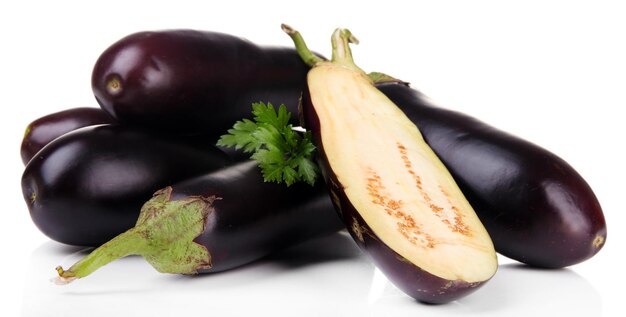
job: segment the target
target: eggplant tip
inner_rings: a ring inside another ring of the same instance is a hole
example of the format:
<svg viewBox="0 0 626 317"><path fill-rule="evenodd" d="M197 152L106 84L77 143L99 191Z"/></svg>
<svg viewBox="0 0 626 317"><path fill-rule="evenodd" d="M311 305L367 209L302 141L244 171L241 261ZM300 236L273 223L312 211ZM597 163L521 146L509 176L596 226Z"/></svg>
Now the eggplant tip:
<svg viewBox="0 0 626 317"><path fill-rule="evenodd" d="M65 285L70 283L77 279L78 277L72 275L74 274L68 274L61 266L57 266L55 269L57 272L58 276L55 276L57 277L51 279L51 283L52 282L57 285Z"/></svg>
<svg viewBox="0 0 626 317"><path fill-rule="evenodd" d="M290 26L284 23L281 24L281 29L285 32L289 34L291 34L295 32L295 30Z"/></svg>
<svg viewBox="0 0 626 317"><path fill-rule="evenodd" d="M596 249L600 249L604 244L605 240L605 236L601 235L596 235L592 243L593 245Z"/></svg>
<svg viewBox="0 0 626 317"><path fill-rule="evenodd" d="M72 282L77 279L79 278L75 277L68 277L59 276L52 278L50 281L53 283L57 285L66 285Z"/></svg>

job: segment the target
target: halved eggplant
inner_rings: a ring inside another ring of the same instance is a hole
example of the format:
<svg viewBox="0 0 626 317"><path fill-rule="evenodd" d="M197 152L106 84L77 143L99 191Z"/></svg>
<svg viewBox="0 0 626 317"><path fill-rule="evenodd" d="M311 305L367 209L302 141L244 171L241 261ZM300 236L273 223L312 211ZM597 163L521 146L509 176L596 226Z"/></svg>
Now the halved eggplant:
<svg viewBox="0 0 626 317"><path fill-rule="evenodd" d="M448 171L424 140L415 124L390 100L375 87L371 78L354 64L349 46L355 39L347 29L337 29L332 36L333 56L330 62L317 59L307 48L299 33L286 26L282 28L290 35L305 63L315 62L307 77L307 89L304 94L302 107L305 127L312 131L319 154L321 166L335 206L353 237L393 283L409 295L423 302L445 303L470 293L494 275L497 269L497 259L491 239L472 208Z"/></svg>

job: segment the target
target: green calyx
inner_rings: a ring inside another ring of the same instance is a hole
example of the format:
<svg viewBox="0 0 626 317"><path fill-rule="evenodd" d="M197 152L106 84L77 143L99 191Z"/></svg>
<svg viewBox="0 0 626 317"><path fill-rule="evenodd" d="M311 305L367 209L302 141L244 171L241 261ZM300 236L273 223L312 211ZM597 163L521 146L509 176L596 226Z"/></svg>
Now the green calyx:
<svg viewBox="0 0 626 317"><path fill-rule="evenodd" d="M195 274L201 269L207 269L211 267L211 258L207 248L192 241L204 231L207 217L213 210L212 204L218 197L208 197L192 196L177 200L171 200L172 187L168 187L155 193L152 199L145 203L141 210L136 226L121 234L101 246L73 265L67 270L57 267L58 276L57 283L62 284L68 283L78 278L82 278L90 274L99 268L117 259L130 255L142 255L158 272L165 273Z"/></svg>

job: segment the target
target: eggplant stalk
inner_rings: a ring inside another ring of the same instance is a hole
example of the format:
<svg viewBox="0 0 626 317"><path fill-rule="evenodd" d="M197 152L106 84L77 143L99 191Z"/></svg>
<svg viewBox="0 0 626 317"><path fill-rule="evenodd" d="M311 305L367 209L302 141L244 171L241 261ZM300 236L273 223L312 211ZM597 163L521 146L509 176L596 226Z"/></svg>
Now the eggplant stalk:
<svg viewBox="0 0 626 317"><path fill-rule="evenodd" d="M142 255L158 272L167 273L195 274L201 269L211 268L211 256L205 247L193 241L197 237L204 231L206 219L212 210L211 206L216 197L190 197L179 200L170 200L172 187L168 187L155 193L154 197L143 206L136 226L121 234L98 248L66 270L61 267L57 267L58 276L56 283L65 284L87 276L106 264L123 257L131 255Z"/></svg>

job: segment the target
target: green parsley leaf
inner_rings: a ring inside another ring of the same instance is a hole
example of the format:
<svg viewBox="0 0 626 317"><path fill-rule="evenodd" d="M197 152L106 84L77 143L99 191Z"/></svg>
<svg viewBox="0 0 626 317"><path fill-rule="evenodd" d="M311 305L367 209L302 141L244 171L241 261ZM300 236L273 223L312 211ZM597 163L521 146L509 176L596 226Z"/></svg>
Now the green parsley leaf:
<svg viewBox="0 0 626 317"><path fill-rule="evenodd" d="M234 147L238 150L243 148L244 153L250 153L259 149L263 145L251 134L258 129L257 124L248 119L244 119L243 121L238 121L234 124L233 128L228 130L228 134L222 136L218 141L217 145L229 147Z"/></svg>
<svg viewBox="0 0 626 317"><path fill-rule="evenodd" d="M242 148L245 153L253 153L251 158L257 161L266 182L284 183L289 186L301 180L313 186L319 174L319 168L313 160L315 149L310 132L301 133L294 131L289 121L292 115L283 104L276 110L271 103L264 104L260 102L252 104L252 113L255 121L245 119L236 122L232 128L228 130L228 134L222 135L217 144L221 146L234 147L238 150Z"/></svg>

